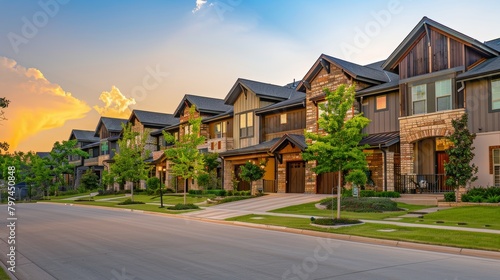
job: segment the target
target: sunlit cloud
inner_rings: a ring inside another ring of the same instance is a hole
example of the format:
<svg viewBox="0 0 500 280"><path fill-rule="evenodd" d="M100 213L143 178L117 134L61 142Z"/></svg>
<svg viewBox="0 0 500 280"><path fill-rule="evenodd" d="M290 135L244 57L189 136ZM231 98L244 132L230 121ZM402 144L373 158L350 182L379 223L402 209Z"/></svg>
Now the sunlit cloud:
<svg viewBox="0 0 500 280"><path fill-rule="evenodd" d="M14 60L0 56L0 87L2 90L2 96L11 101L9 107L4 110L7 120L0 123L0 141L7 141L10 145L10 151L14 151L19 144L28 138L45 130L61 127L69 120L84 118L91 109L85 102L74 97L68 92L62 89L60 85L51 82L45 78L42 72L34 68L26 68L20 65Z"/></svg>
<svg viewBox="0 0 500 280"><path fill-rule="evenodd" d="M104 104L104 106L95 106L93 107L101 116L119 118L128 118L131 113L130 105L136 104L135 98L128 98L123 95L117 87L113 86L109 92L105 91L102 92L99 98Z"/></svg>
<svg viewBox="0 0 500 280"><path fill-rule="evenodd" d="M196 6L192 11L192 13L195 13L199 11L207 2L207 0L196 0Z"/></svg>

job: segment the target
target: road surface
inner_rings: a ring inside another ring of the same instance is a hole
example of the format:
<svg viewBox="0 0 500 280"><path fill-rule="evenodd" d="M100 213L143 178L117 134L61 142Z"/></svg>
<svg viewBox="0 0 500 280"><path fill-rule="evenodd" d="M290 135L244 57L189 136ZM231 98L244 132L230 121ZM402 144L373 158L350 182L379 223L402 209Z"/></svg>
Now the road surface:
<svg viewBox="0 0 500 280"><path fill-rule="evenodd" d="M54 204L20 204L16 206L18 220L15 229L16 247L16 278L21 279L92 279L129 280L166 279L302 279L335 279L348 280L406 279L419 280L438 279L447 280L470 279L500 279L500 261L470 257L334 240L281 232L219 224L181 218L176 218L130 211ZM2 255L2 262L6 262L8 250L6 242L8 235L7 207L1 205L0 251Z"/></svg>

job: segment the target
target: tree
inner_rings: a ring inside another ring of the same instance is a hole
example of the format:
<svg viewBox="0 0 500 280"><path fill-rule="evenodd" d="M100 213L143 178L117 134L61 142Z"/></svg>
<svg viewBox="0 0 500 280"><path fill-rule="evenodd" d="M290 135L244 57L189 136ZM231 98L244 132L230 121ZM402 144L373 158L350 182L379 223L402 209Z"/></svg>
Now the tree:
<svg viewBox="0 0 500 280"><path fill-rule="evenodd" d="M447 139L452 143L452 147L446 151L449 157L449 161L444 163L445 172L447 177L446 184L450 186L458 191L459 187L464 187L478 179L475 175L478 171L478 167L474 164L470 164L474 157L473 149L474 150L473 144L476 134L471 134L467 126L468 120L468 114L466 113L459 118L452 120L452 124L454 131ZM458 192L456 197L458 200Z"/></svg>
<svg viewBox="0 0 500 280"><path fill-rule="evenodd" d="M184 133L178 140L171 134L164 132L164 137L167 143L174 143L174 147L166 150L165 151L166 158L172 163L171 169L174 176L182 177L185 181L184 194L184 204L186 204L187 180L191 179L195 179L200 175L205 172L204 159L203 154L200 153L197 146L205 142L205 137L200 135L201 121L201 117L195 117L196 109L194 105L189 108L188 124L190 128L188 133Z"/></svg>
<svg viewBox="0 0 500 280"><path fill-rule="evenodd" d="M200 174L198 177L198 185L210 189L217 188L221 186L221 182L217 175L217 169L220 164L219 157L218 153L205 153L203 154L205 169L206 173Z"/></svg>
<svg viewBox="0 0 500 280"><path fill-rule="evenodd" d="M337 219L340 219L340 213L341 181L342 173L346 172L345 181L361 185L365 184L367 179L366 175L367 165L365 154L362 152L365 147L358 145L363 136L362 129L368 125L370 120L360 114L356 114L351 117L347 113L352 111L355 98L355 85L348 86L342 84L334 91L324 90L326 97L326 104L319 103L319 107L323 112L318 119L318 125L321 130L316 133L312 132L304 132L309 146L302 154L303 159L309 161L316 161L317 165L313 170L318 174L329 172L338 172L337 201Z"/></svg>
<svg viewBox="0 0 500 280"><path fill-rule="evenodd" d="M81 188L83 191L97 189L99 186L99 176L91 169L87 169L85 173L82 175L79 188Z"/></svg>
<svg viewBox="0 0 500 280"><path fill-rule="evenodd" d="M41 159L37 154L32 154L30 158L30 169L27 177L26 178L26 182L30 188L29 193L31 196L31 186L33 185L42 192L44 196L48 191L52 183L53 178L52 173L49 167L49 161L47 158Z"/></svg>
<svg viewBox="0 0 500 280"><path fill-rule="evenodd" d="M0 98L0 108L7 108L10 102L10 101L3 97L4 98ZM6 142L0 142L0 154L2 151L7 151L9 148L9 144ZM4 116L4 111L2 110L0 110L0 121L6 120L6 118Z"/></svg>
<svg viewBox="0 0 500 280"><path fill-rule="evenodd" d="M48 163L54 177L54 183L56 195L59 188L64 186L64 174L73 174L74 177L75 166L69 163L69 158L72 156L78 156L86 158L89 154L76 147L77 141L76 139L67 141L58 142L60 141L55 142L48 158Z"/></svg>
<svg viewBox="0 0 500 280"><path fill-rule="evenodd" d="M263 178L265 173L265 169L264 168L266 164L262 163L258 165L253 163L254 162L247 161L244 165L240 166L240 173L239 175L241 179L247 182L249 182L252 187L252 193L254 192L253 187L253 182L259 180Z"/></svg>
<svg viewBox="0 0 500 280"><path fill-rule="evenodd" d="M134 185L148 178L149 165L146 164L145 160L149 158L150 154L149 150L145 149L147 139L149 134L148 129L141 133L133 131L131 123L122 126L123 130L122 137L118 142L118 150L114 158L115 162L110 166L109 175L113 183L115 182L119 183L121 189L123 189L126 182L131 182L134 184L131 188L131 199L133 202L133 193Z"/></svg>

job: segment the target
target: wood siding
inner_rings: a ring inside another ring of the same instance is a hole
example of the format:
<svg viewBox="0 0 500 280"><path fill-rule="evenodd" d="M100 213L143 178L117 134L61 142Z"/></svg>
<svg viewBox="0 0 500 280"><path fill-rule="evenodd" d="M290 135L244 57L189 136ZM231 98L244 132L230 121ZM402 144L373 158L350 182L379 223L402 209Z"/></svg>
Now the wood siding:
<svg viewBox="0 0 500 280"><path fill-rule="evenodd" d="M500 112L490 112L491 104L490 105L491 83L491 79L481 79L468 82L466 82L466 110L469 115L469 128L472 133L482 133L487 132L500 131Z"/></svg>
<svg viewBox="0 0 500 280"><path fill-rule="evenodd" d="M261 103L260 98L250 91L246 91L246 94L242 92L235 102L233 106L234 110L233 133L234 139L234 149L242 148L258 144L259 138L259 128L260 118L254 114L253 119L254 130L253 133L253 137L240 138L240 114L246 112L253 111L260 108Z"/></svg>
<svg viewBox="0 0 500 280"><path fill-rule="evenodd" d="M209 123L209 139L213 139L217 138L215 134L215 126L220 123L225 122L226 124L226 133L224 133L223 137L228 137L232 138L233 136L233 118L229 118L221 120L220 120Z"/></svg>
<svg viewBox="0 0 500 280"><path fill-rule="evenodd" d="M264 142L275 138L280 137L286 133L295 134L303 134L305 128L306 114L306 108L292 111L273 114L262 117L264 123L261 132L263 135ZM286 123L281 124L281 115L286 113Z"/></svg>
<svg viewBox="0 0 500 280"><path fill-rule="evenodd" d="M368 134L383 133L388 132L399 131L399 93L396 91L385 94L387 95L387 109L378 111L376 111L376 96L365 97L363 101L362 111L365 117L371 120L370 124L365 128L363 132Z"/></svg>

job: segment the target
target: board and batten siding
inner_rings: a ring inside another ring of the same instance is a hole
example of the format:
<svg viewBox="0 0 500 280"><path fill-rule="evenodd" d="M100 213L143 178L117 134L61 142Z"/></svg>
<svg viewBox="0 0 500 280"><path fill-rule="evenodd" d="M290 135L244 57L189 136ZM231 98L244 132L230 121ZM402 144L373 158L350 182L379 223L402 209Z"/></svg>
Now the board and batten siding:
<svg viewBox="0 0 500 280"><path fill-rule="evenodd" d="M399 131L399 91L395 91L385 94L387 97L387 109L376 111L376 96L370 96L364 98L362 108L364 116L371 120L370 124L363 130L364 133L371 134ZM384 95L382 94L377 96Z"/></svg>
<svg viewBox="0 0 500 280"><path fill-rule="evenodd" d="M254 110L260 108L261 104L261 100L257 95L252 92L247 90L246 93L241 93L235 102L233 106L234 110L233 133L234 139L234 149L242 148L258 144L259 136L260 135L259 128L259 124L260 120L258 116L255 115ZM253 112L253 127L254 125L253 137L240 138L240 113Z"/></svg>
<svg viewBox="0 0 500 280"><path fill-rule="evenodd" d="M466 82L466 110L469 116L468 122L471 133L482 133L487 132L500 131L500 112L490 112L491 78L485 79L487 78Z"/></svg>
<svg viewBox="0 0 500 280"><path fill-rule="evenodd" d="M266 141L283 136L285 133L294 134L302 134L304 133L306 118L306 112L305 108L302 109L277 113L264 116L263 133L264 137L264 141ZM281 122L281 115L286 115L286 123Z"/></svg>

